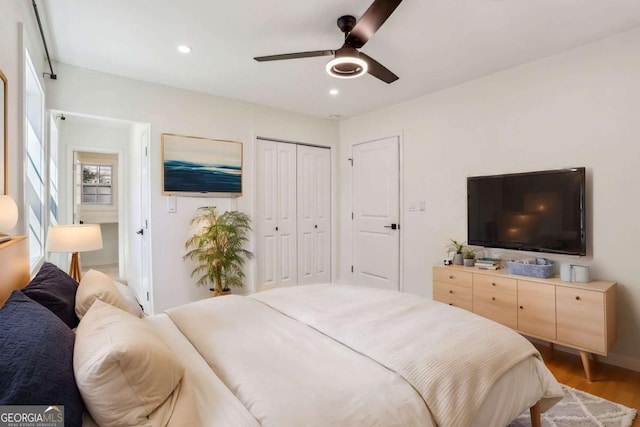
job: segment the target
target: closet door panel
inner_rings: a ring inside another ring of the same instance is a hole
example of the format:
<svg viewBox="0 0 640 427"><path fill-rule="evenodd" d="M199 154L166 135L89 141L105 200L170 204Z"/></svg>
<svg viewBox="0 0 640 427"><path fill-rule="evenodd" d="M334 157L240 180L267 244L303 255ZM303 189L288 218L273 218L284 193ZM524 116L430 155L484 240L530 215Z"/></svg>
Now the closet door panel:
<svg viewBox="0 0 640 427"><path fill-rule="evenodd" d="M314 228L316 209L315 187L316 165L314 151L314 147L303 146L299 146L297 154L297 183L298 189L297 194L298 216L298 275L299 283L304 284L315 283L315 256L316 238Z"/></svg>
<svg viewBox="0 0 640 427"><path fill-rule="evenodd" d="M276 230L278 217L277 210L278 205L277 198L277 186L278 176L277 172L278 154L277 143L272 141L260 141L257 145L257 188L257 233L258 237L257 248L258 281L257 285L258 289L276 285L278 278L278 239Z"/></svg>
<svg viewBox="0 0 640 427"><path fill-rule="evenodd" d="M277 286L297 285L297 191L296 178L297 148L296 144L277 143L277 228L278 250Z"/></svg>
<svg viewBox="0 0 640 427"><path fill-rule="evenodd" d="M299 245L298 254L298 278L300 283L321 283L330 281L330 156L330 150L316 147L304 146L298 146L298 241Z"/></svg>
<svg viewBox="0 0 640 427"><path fill-rule="evenodd" d="M316 247L315 250L315 283L327 283L331 281L331 180L330 149L315 148L315 157L316 172L315 183L316 190L315 193L315 222L314 226Z"/></svg>

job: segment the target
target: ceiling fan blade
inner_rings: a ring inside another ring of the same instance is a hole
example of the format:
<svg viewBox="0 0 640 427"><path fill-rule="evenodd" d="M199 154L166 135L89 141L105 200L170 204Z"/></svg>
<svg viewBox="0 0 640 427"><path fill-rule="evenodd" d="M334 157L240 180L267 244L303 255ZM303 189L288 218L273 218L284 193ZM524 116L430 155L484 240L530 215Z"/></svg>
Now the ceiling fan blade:
<svg viewBox="0 0 640 427"><path fill-rule="evenodd" d="M345 42L351 46L361 48L384 23L402 1L403 0L375 0L362 16L346 38Z"/></svg>
<svg viewBox="0 0 640 427"><path fill-rule="evenodd" d="M360 51L359 57L366 61L368 65L368 73L377 78L383 81L388 84L392 83L400 78L384 66L369 56L361 52Z"/></svg>
<svg viewBox="0 0 640 427"><path fill-rule="evenodd" d="M334 50L319 50L321 51L316 51L302 52L286 54L275 55L256 57L254 59L259 62L281 60L296 59L303 58L323 56L329 56L334 55Z"/></svg>

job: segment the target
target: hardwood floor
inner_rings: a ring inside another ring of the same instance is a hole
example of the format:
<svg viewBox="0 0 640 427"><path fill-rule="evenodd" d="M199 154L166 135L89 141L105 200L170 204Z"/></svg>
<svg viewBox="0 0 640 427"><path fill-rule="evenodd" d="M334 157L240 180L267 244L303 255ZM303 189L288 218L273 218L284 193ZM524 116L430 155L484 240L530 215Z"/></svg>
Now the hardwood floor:
<svg viewBox="0 0 640 427"><path fill-rule="evenodd" d="M559 382L594 395L610 400L635 409L640 413L640 372L633 371L602 363L596 364L593 370L593 379L591 383L586 380L581 361L580 356L557 350L552 350L545 345L534 344L541 353L546 364ZM640 416L637 414L632 427L640 427Z"/></svg>

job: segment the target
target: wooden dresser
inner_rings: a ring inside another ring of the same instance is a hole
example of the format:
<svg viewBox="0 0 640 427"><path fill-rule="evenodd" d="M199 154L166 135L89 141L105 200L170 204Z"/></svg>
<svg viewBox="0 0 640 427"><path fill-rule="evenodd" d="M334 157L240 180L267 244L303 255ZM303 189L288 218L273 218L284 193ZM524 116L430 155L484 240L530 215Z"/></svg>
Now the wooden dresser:
<svg viewBox="0 0 640 427"><path fill-rule="evenodd" d="M2 307L13 290L22 288L29 282L30 278L29 253L28 242L27 238L23 236L16 236L9 241L0 244L0 307Z"/></svg>
<svg viewBox="0 0 640 427"><path fill-rule="evenodd" d="M591 370L589 355L597 354L606 356L616 338L616 282L596 281L588 283L563 282L557 278L542 279L508 274L508 269L492 270L482 270L476 267L450 266L434 266L433 271L433 299L465 309L505 325L527 336L562 345L579 350L587 379L591 382Z"/></svg>

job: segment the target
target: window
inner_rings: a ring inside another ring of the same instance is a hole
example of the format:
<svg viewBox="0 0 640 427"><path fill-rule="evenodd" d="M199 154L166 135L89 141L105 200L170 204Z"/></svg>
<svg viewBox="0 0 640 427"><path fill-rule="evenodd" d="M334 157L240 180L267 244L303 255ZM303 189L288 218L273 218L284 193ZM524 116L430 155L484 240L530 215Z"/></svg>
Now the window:
<svg viewBox="0 0 640 427"><path fill-rule="evenodd" d="M113 169L112 165L92 164L88 164L82 163L82 205L110 205L113 203L112 178Z"/></svg>
<svg viewBox="0 0 640 427"><path fill-rule="evenodd" d="M44 132L44 92L28 52L25 49L25 120L24 125L26 130L25 181L25 210L27 218L31 270L33 272L44 256L46 217L46 201L47 195L46 178L47 159L45 151Z"/></svg>
<svg viewBox="0 0 640 427"><path fill-rule="evenodd" d="M50 118L49 165L49 225L58 225L58 145L58 131L53 114Z"/></svg>

